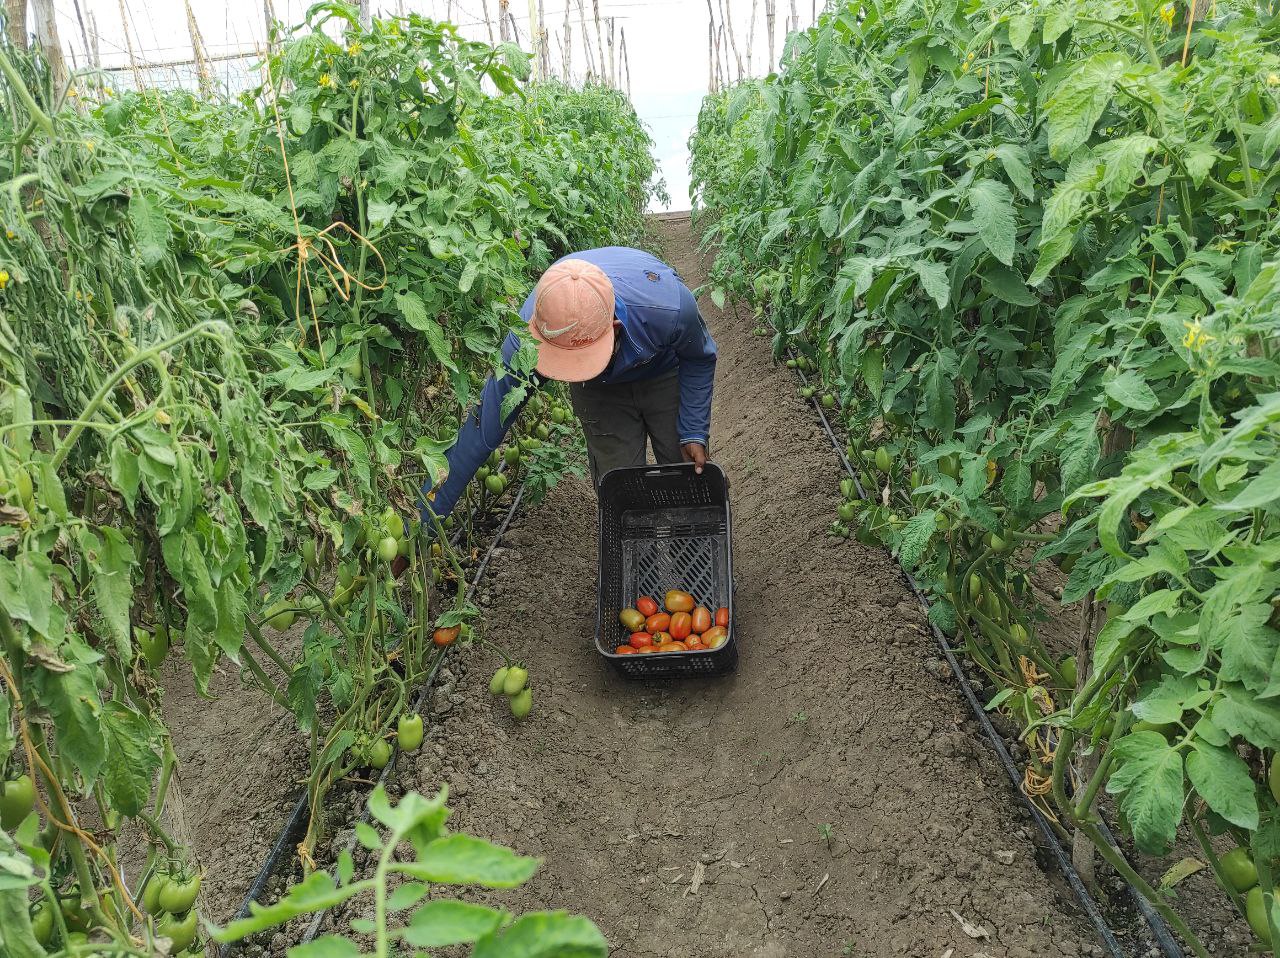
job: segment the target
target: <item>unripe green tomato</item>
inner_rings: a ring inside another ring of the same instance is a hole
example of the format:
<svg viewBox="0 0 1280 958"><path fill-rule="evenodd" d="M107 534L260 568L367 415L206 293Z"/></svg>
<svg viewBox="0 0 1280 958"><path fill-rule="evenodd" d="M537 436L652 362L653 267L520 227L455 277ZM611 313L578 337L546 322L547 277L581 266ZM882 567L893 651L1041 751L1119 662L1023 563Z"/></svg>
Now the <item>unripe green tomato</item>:
<svg viewBox="0 0 1280 958"><path fill-rule="evenodd" d="M341 589L345 590L350 588L355 578L355 568L351 565L345 563L339 566L337 577L338 584Z"/></svg>
<svg viewBox="0 0 1280 958"><path fill-rule="evenodd" d="M526 452L532 451L539 447L541 441L535 437L525 437L519 440L519 445L522 450Z"/></svg>
<svg viewBox="0 0 1280 958"><path fill-rule="evenodd" d="M1019 623L1013 623L1009 630L1010 636L1015 645L1020 646L1025 646L1029 640L1029 636L1025 627Z"/></svg>
<svg viewBox="0 0 1280 958"><path fill-rule="evenodd" d="M175 915L182 915L189 911L196 902L200 888L201 882L199 875L193 875L186 877L170 875L168 880L158 894L158 904L163 910Z"/></svg>
<svg viewBox="0 0 1280 958"><path fill-rule="evenodd" d="M856 517L857 513L857 509L854 503L850 502L845 502L840 505L838 510L839 518L844 522L852 522Z"/></svg>
<svg viewBox="0 0 1280 958"><path fill-rule="evenodd" d="M284 599L275 603L267 610L266 615L267 624L276 631L285 631L293 625L296 615L295 611L290 607Z"/></svg>
<svg viewBox="0 0 1280 958"><path fill-rule="evenodd" d="M482 466L477 469L475 476L475 480L480 484L484 484L489 476L491 471L488 466Z"/></svg>
<svg viewBox="0 0 1280 958"><path fill-rule="evenodd" d="M835 407L836 403L836 400L833 394L829 393L824 393L821 398L822 405L826 408L830 409Z"/></svg>
<svg viewBox="0 0 1280 958"><path fill-rule="evenodd" d="M489 455L486 461L490 468L494 469L498 466L500 457L499 451L495 449Z"/></svg>
<svg viewBox="0 0 1280 958"><path fill-rule="evenodd" d="M528 670L520 666L513 666L508 668L504 681L503 688L504 693L509 696L514 696L527 686L528 678Z"/></svg>
<svg viewBox="0 0 1280 958"><path fill-rule="evenodd" d="M399 550L399 544L397 539L390 536L386 536L379 540L377 549L379 557L383 562L391 562L397 557Z"/></svg>
<svg viewBox="0 0 1280 958"><path fill-rule="evenodd" d="M314 539L304 539L301 545L301 553L307 568L314 570L317 564L317 547Z"/></svg>
<svg viewBox="0 0 1280 958"><path fill-rule="evenodd" d="M389 535L396 539L404 538L405 528L403 520L397 512L389 506L383 513L383 523Z"/></svg>
<svg viewBox="0 0 1280 958"><path fill-rule="evenodd" d="M49 945L52 939L55 922L54 918L53 909L47 902L41 902L30 916L33 933L37 941L43 946Z"/></svg>
<svg viewBox="0 0 1280 958"><path fill-rule="evenodd" d="M802 398L809 399L813 397L815 391L813 387L809 386L802 386L799 390L799 394Z"/></svg>
<svg viewBox="0 0 1280 958"><path fill-rule="evenodd" d="M397 555L401 557L408 558L412 552L412 540L406 537L399 540L397 544Z"/></svg>
<svg viewBox="0 0 1280 958"><path fill-rule="evenodd" d="M0 827L7 831L13 831L33 812L35 804L35 790L30 775L23 774L12 780L0 784Z"/></svg>
<svg viewBox="0 0 1280 958"><path fill-rule="evenodd" d="M153 875L144 888L142 898L142 908L149 914L156 916L164 912L159 903L159 897L169 880L167 875L158 872Z"/></svg>
<svg viewBox="0 0 1280 958"><path fill-rule="evenodd" d="M558 424L564 424L567 420L567 415L563 407L556 406L551 409L550 417L553 423Z"/></svg>
<svg viewBox="0 0 1280 958"><path fill-rule="evenodd" d="M420 748L424 738L424 726L422 716L418 714L400 716L397 729L397 744L402 751L410 752Z"/></svg>
<svg viewBox="0 0 1280 958"><path fill-rule="evenodd" d="M1267 904L1261 887L1256 885L1247 892L1246 899L1246 918L1251 929L1258 940L1268 947L1272 944L1267 913Z"/></svg>
<svg viewBox="0 0 1280 958"><path fill-rule="evenodd" d="M390 745L385 739L379 738L370 744L366 751L366 759L370 767L379 770L384 769L390 761L392 750Z"/></svg>
<svg viewBox="0 0 1280 958"><path fill-rule="evenodd" d="M35 509L34 491L31 478L24 466L18 466L15 471L14 481L16 490L21 504L28 513L33 513Z"/></svg>
<svg viewBox="0 0 1280 958"><path fill-rule="evenodd" d="M148 666L153 670L159 668L163 663L169 651L168 628L157 628L154 633L148 630L137 626L134 630L134 639Z"/></svg>
<svg viewBox="0 0 1280 958"><path fill-rule="evenodd" d="M363 377L363 367L362 360L358 352L356 355L342 367L343 371L351 378L357 380Z"/></svg>
<svg viewBox="0 0 1280 958"><path fill-rule="evenodd" d="M1268 774L1268 786L1274 800L1280 803L1280 762L1273 755Z"/></svg>
<svg viewBox="0 0 1280 958"><path fill-rule="evenodd" d="M797 364L795 359L790 358L785 361L785 366L790 369L796 368Z"/></svg>
<svg viewBox="0 0 1280 958"><path fill-rule="evenodd" d="M1256 885L1258 881L1258 871L1247 850L1241 846L1232 849L1222 856L1219 863L1225 877L1235 891L1242 893Z"/></svg>
<svg viewBox="0 0 1280 958"><path fill-rule="evenodd" d="M193 908L184 916L166 915L157 922L156 931L159 936L171 939L172 943L172 951L176 952L188 948L195 940L198 928L198 912Z"/></svg>
<svg viewBox="0 0 1280 958"><path fill-rule="evenodd" d="M535 434L538 439L544 441L549 439L550 435L550 429L544 424L539 423L535 428Z"/></svg>
<svg viewBox="0 0 1280 958"><path fill-rule="evenodd" d="M1076 687L1078 679L1078 670L1076 656L1067 656L1059 665L1059 670L1062 675L1063 681L1067 688L1072 689Z"/></svg>
<svg viewBox="0 0 1280 958"><path fill-rule="evenodd" d="M853 478L845 478L840 481L840 492L845 499L850 500L857 498L857 488Z"/></svg>
<svg viewBox="0 0 1280 958"><path fill-rule="evenodd" d="M501 495L505 489L505 480L503 476L495 474L490 474L485 481L485 488L491 494L497 496Z"/></svg>
<svg viewBox="0 0 1280 958"><path fill-rule="evenodd" d="M889 472L892 462L888 450L882 446L875 450L875 465L881 472L885 473Z"/></svg>
<svg viewBox="0 0 1280 958"><path fill-rule="evenodd" d="M521 459L520 446L512 445L504 449L503 458L506 464L510 467L518 465Z"/></svg>
<svg viewBox="0 0 1280 958"><path fill-rule="evenodd" d="M508 667L502 667L497 669L491 679L489 687L491 694L495 695L504 694L506 677L509 671Z"/></svg>
<svg viewBox="0 0 1280 958"><path fill-rule="evenodd" d="M522 720L529 714L532 704L532 695L531 690L527 687L509 699L509 705L512 716L518 720Z"/></svg>

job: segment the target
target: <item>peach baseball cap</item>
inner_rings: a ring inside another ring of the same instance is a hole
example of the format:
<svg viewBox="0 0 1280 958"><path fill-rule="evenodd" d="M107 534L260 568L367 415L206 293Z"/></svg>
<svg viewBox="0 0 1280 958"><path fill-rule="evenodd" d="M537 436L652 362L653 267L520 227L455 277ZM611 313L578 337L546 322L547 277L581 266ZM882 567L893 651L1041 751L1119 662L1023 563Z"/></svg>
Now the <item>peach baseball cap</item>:
<svg viewBox="0 0 1280 958"><path fill-rule="evenodd" d="M530 333L538 344L537 372L551 379L567 382L582 382L599 376L610 363L614 345L614 291L611 281L599 267L587 261L569 258L555 263L544 273L535 290L533 315L529 323Z"/></svg>

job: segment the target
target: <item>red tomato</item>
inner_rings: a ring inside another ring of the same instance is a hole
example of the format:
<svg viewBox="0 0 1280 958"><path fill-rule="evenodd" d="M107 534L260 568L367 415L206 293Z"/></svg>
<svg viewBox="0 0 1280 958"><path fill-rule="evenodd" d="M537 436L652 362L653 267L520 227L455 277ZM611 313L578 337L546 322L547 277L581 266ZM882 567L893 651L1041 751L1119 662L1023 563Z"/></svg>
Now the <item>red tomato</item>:
<svg viewBox="0 0 1280 958"><path fill-rule="evenodd" d="M651 634L668 630L671 622L671 616L666 613L655 613L647 618L645 622L645 630Z"/></svg>
<svg viewBox="0 0 1280 958"><path fill-rule="evenodd" d="M669 631L674 640L681 641L689 637L692 631L692 620L690 614L686 612L678 612L671 616Z"/></svg>
<svg viewBox="0 0 1280 958"><path fill-rule="evenodd" d="M692 615L692 632L701 634L712 627L712 614L707 608L700 606L693 610Z"/></svg>
<svg viewBox="0 0 1280 958"><path fill-rule="evenodd" d="M652 636L648 633L642 631L638 631L631 634L629 642L631 648L638 649L652 644Z"/></svg>
<svg viewBox="0 0 1280 958"><path fill-rule="evenodd" d="M671 643L673 640L671 635L667 632L663 631L655 632L652 637L654 646L659 646Z"/></svg>
<svg viewBox="0 0 1280 958"><path fill-rule="evenodd" d="M639 654L644 654L655 653L659 651L658 646L648 645L633 651Z"/></svg>
<svg viewBox="0 0 1280 958"><path fill-rule="evenodd" d="M699 636L694 635L685 641L688 650L699 650L707 648L702 643Z"/></svg>
<svg viewBox="0 0 1280 958"><path fill-rule="evenodd" d="M683 641L673 641L662 646L662 651L666 652L677 651L687 651L688 647Z"/></svg>
<svg viewBox="0 0 1280 958"><path fill-rule="evenodd" d="M619 618L623 626L629 631L638 631L642 629L646 616L634 608L627 608L620 611Z"/></svg>
<svg viewBox="0 0 1280 958"><path fill-rule="evenodd" d="M704 633L700 639L707 649L715 649L720 647L727 640L728 634L727 629L720 626L716 626Z"/></svg>
<svg viewBox="0 0 1280 958"><path fill-rule="evenodd" d="M451 645L458 637L460 633L460 625L446 628L438 628L433 633L433 643L438 647L445 647Z"/></svg>
<svg viewBox="0 0 1280 958"><path fill-rule="evenodd" d="M666 593L665 600L665 607L668 612L691 612L695 605L695 600L690 593L679 590L671 590Z"/></svg>
<svg viewBox="0 0 1280 958"><path fill-rule="evenodd" d="M635 654L638 650L629 645L625 645L617 647L615 654L622 655Z"/></svg>
<svg viewBox="0 0 1280 958"><path fill-rule="evenodd" d="M714 620L715 626L727 628L729 624L729 609L722 607L717 609Z"/></svg>
<svg viewBox="0 0 1280 958"><path fill-rule="evenodd" d="M637 599L635 603L635 608L639 610L646 618L658 612L659 608L657 602L649 596L642 596Z"/></svg>

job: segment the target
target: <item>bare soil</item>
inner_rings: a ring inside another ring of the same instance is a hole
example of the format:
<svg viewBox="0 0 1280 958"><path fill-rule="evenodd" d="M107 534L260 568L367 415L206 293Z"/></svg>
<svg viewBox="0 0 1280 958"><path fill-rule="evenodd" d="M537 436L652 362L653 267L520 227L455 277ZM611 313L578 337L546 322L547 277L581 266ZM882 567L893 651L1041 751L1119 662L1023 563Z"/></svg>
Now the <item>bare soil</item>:
<svg viewBox="0 0 1280 958"><path fill-rule="evenodd" d="M532 883L499 899L515 910L566 907L594 918L619 956L936 956L1011 958L1102 954L1064 885L1037 865L1032 830L928 635L920 610L889 555L824 533L837 504L838 461L784 371L774 366L751 334L707 301L702 310L720 347L712 452L732 478L740 665L726 678L649 683L621 679L594 651L596 504L588 483L567 480L509 533L482 594L489 635L530 665L536 706L528 722L517 726L485 687L498 658L478 652L438 695L429 744L404 769L401 783L429 793L447 782L456 814L451 824L546 859ZM686 220L655 224L666 257L692 287L705 280Z"/></svg>

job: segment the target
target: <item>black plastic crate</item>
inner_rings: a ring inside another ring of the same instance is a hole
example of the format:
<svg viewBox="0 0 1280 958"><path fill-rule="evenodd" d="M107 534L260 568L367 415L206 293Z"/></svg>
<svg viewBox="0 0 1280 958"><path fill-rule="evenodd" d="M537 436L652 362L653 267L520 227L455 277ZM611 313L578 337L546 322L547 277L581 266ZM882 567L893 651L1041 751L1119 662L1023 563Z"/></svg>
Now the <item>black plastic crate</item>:
<svg viewBox="0 0 1280 958"><path fill-rule="evenodd" d="M598 651L624 675L635 677L710 675L732 671L738 658L733 599L731 520L727 478L718 466L708 462L699 476L691 464L631 467L612 470L602 478L599 491L599 556L596 643ZM692 593L697 603L712 609L729 608L728 638L718 649L654 654L617 654L614 650L630 638L618 615L645 594L661 604L666 590L681 589Z"/></svg>

